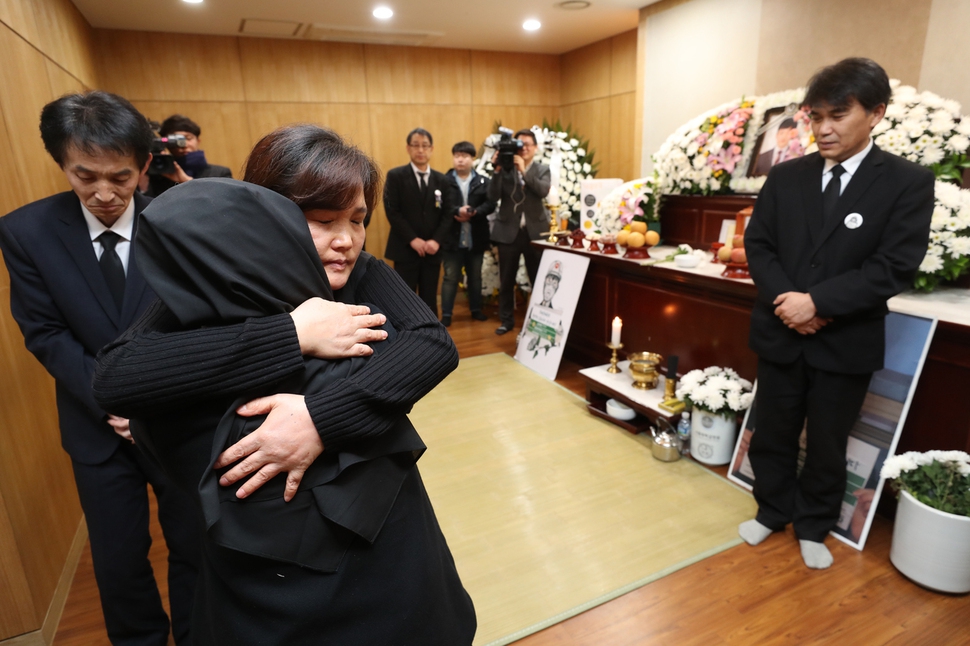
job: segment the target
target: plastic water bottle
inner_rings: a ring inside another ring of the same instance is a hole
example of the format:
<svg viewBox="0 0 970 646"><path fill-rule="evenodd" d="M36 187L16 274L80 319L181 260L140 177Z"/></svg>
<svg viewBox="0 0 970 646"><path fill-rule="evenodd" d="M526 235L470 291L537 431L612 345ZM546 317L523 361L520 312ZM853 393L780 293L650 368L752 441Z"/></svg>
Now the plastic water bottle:
<svg viewBox="0 0 970 646"><path fill-rule="evenodd" d="M681 454L684 456L689 456L690 452L690 439L691 429L690 412L683 412L677 426L677 430L678 436L681 442Z"/></svg>

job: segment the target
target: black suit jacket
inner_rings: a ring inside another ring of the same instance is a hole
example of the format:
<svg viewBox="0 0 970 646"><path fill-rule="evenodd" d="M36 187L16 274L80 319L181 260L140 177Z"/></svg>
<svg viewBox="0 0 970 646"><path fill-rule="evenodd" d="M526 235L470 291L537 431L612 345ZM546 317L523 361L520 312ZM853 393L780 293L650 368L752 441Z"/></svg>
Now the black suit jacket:
<svg viewBox="0 0 970 646"><path fill-rule="evenodd" d="M95 402L92 391L95 357L100 348L113 340L137 318L155 297L137 267L135 249L130 253L123 306L119 312L101 272L78 198L73 192L65 192L29 204L0 219L0 247L9 272L11 310L23 333L27 349L33 353L55 379L56 396L63 447L76 462L94 465L104 461L115 451L121 439L106 422L106 413ZM141 212L151 199L135 194L135 231Z"/></svg>
<svg viewBox="0 0 970 646"><path fill-rule="evenodd" d="M469 185L467 205L474 209L474 215L470 221L472 228L472 251L476 252L483 251L489 246L490 231L487 217L495 210L496 202L488 197L489 178L472 171ZM451 221L450 235L443 246L444 250L455 251L459 248L461 227L462 223L454 219L465 202L453 168L445 175L450 182L448 188L450 193L448 217Z"/></svg>
<svg viewBox="0 0 970 646"><path fill-rule="evenodd" d="M873 146L842 193L833 218L823 223L821 179L825 160L816 153L777 165L770 171L744 235L750 273L759 290L751 321L750 347L764 359L781 363L793 362L800 354L815 368L849 374L867 373L882 368L884 349L884 318L888 311L886 300L909 287L926 252L934 199L934 177L931 171ZM834 319L815 335L801 335L787 328L774 313L773 301L779 294L790 291L810 293L820 317ZM844 224L847 214L861 215L861 225L853 229Z"/></svg>
<svg viewBox="0 0 970 646"><path fill-rule="evenodd" d="M450 210L448 186L451 182L441 173L429 168L428 187L423 198L412 168L410 164L391 169L387 175L383 199L390 230L385 252L387 258L400 262L416 262L421 258L409 245L414 238L433 239L443 246L449 235L452 219L446 216ZM441 191L441 206L436 208L435 190Z"/></svg>

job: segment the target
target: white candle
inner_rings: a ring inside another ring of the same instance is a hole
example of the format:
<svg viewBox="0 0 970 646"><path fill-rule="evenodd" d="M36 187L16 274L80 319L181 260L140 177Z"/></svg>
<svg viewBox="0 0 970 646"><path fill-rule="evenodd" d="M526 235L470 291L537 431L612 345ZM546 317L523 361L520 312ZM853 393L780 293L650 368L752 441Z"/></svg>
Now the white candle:
<svg viewBox="0 0 970 646"><path fill-rule="evenodd" d="M547 204L559 206L560 202L557 187L552 185L549 192L547 195L546 200Z"/></svg>
<svg viewBox="0 0 970 646"><path fill-rule="evenodd" d="M622 322L619 317L614 317L612 324L612 332L611 343L614 345L619 345L621 336Z"/></svg>

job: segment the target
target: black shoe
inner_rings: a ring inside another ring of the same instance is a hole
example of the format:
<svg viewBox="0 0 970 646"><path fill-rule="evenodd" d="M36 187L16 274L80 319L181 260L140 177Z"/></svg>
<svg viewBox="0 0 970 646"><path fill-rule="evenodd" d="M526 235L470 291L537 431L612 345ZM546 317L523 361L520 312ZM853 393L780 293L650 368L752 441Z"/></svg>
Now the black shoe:
<svg viewBox="0 0 970 646"><path fill-rule="evenodd" d="M511 331L509 327L507 327L503 324L495 330L495 334L498 335L503 335Z"/></svg>
<svg viewBox="0 0 970 646"><path fill-rule="evenodd" d="M484 321L488 320L487 315L480 311L470 313L471 317L475 320L480 321Z"/></svg>
<svg viewBox="0 0 970 646"><path fill-rule="evenodd" d="M450 327L450 326L452 322L452 317L449 315L444 315L441 320L442 324L446 327Z"/></svg>

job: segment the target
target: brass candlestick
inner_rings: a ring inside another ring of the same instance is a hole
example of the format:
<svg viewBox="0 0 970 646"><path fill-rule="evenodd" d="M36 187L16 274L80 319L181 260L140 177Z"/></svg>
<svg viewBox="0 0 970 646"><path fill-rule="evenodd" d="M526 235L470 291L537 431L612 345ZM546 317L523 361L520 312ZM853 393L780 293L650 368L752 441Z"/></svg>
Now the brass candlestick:
<svg viewBox="0 0 970 646"><path fill-rule="evenodd" d="M676 386L677 380L675 376L671 378L669 371L665 383L665 387L664 400L657 406L661 409L672 414L676 414L682 412L686 406L685 402L676 398Z"/></svg>
<svg viewBox="0 0 970 646"><path fill-rule="evenodd" d="M612 356L610 362L610 366L607 370L607 372L613 374L617 374L621 372L617 365L618 361L617 352L618 350L623 348L623 343L618 344L608 343L607 347L612 350Z"/></svg>
<svg viewBox="0 0 970 646"><path fill-rule="evenodd" d="M551 214L550 225L550 234L547 240L548 243L553 244L557 242L557 237L556 233L559 231L558 220L556 215L559 207L555 204L551 204L547 203L546 205Z"/></svg>

